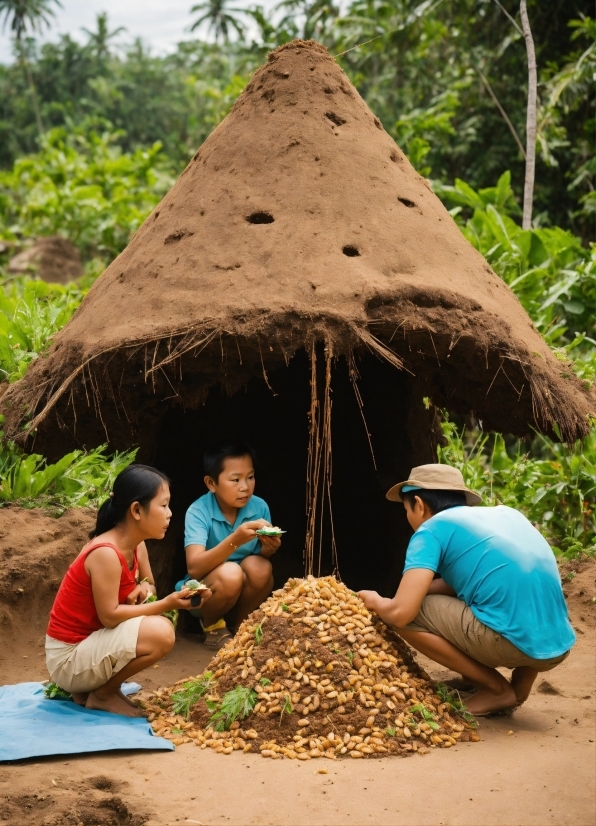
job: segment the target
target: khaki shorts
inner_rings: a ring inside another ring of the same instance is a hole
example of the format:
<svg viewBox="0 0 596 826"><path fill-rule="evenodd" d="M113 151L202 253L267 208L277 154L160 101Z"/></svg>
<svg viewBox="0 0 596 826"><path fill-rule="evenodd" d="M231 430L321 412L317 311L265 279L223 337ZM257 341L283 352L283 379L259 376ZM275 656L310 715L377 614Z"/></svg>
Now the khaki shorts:
<svg viewBox="0 0 596 826"><path fill-rule="evenodd" d="M136 652L139 630L143 617L139 616L129 619L110 629L104 628L92 633L78 644L69 644L46 636L46 663L51 680L64 690L73 693L82 693L92 691L103 685L137 656Z"/></svg>
<svg viewBox="0 0 596 826"><path fill-rule="evenodd" d="M502 667L512 669L523 666L530 667L540 672L550 670L562 662L569 655L569 651L549 659L539 660L526 655L508 640L481 622L464 602L453 597L444 595L429 595L424 600L418 615L405 629L415 631L426 631L445 638L459 649L477 661L493 668Z"/></svg>

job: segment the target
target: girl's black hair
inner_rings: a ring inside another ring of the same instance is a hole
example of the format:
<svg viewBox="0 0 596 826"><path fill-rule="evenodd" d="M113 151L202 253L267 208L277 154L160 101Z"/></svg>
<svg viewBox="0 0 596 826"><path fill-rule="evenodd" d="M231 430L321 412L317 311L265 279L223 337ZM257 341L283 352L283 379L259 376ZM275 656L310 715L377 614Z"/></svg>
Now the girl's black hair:
<svg viewBox="0 0 596 826"><path fill-rule="evenodd" d="M231 439L224 439L209 446L204 455L204 469L205 475L210 477L216 484L224 467L224 463L227 458L235 458L250 457L254 465L256 458L256 453L252 447L244 441Z"/></svg>
<svg viewBox="0 0 596 826"><path fill-rule="evenodd" d="M465 493L462 491L433 489L432 490L420 488L412 491L402 492L402 500L407 503L412 510L415 503L415 497L418 496L429 508L433 515L450 508L465 505L467 505Z"/></svg>
<svg viewBox="0 0 596 826"><path fill-rule="evenodd" d="M152 467L140 464L132 464L118 474L114 482L112 494L101 506L97 515L96 527L88 534L91 539L110 530L123 521L129 508L134 502L138 502L141 506L146 507L155 496L163 483L170 483L168 477L160 471Z"/></svg>

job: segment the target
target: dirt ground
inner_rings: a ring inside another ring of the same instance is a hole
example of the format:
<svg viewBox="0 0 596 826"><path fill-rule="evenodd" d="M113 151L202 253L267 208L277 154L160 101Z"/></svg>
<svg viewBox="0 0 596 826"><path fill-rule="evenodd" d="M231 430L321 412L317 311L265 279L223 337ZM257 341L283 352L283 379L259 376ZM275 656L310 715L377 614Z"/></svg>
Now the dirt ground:
<svg viewBox="0 0 596 826"><path fill-rule="evenodd" d="M170 826L188 824L243 826L352 826L401 824L443 826L590 826L595 823L594 631L596 623L595 586L596 562L590 560L562 565L563 582L578 642L567 662L538 680L529 702L512 715L481 720L481 742L463 744L423 756L360 761L273 761L239 753L223 756L188 744L171 753L121 752L0 764L0 825L22 826ZM43 563L30 541L28 561L17 555L19 531L11 532L13 545L9 550L0 534L0 585L2 642L0 648L0 684L46 679L43 651L42 607L51 594L41 592L28 611L27 594L18 590ZM172 653L158 666L139 676L144 688L158 688L203 671L211 656L193 637L180 637ZM55 543L55 560L47 570L57 579L68 560L68 532L85 534L86 515L68 514L69 526L49 538ZM38 513L14 511L10 520L17 529L21 518L34 518L40 537L55 529L56 522ZM453 675L421 658L430 675L443 679Z"/></svg>

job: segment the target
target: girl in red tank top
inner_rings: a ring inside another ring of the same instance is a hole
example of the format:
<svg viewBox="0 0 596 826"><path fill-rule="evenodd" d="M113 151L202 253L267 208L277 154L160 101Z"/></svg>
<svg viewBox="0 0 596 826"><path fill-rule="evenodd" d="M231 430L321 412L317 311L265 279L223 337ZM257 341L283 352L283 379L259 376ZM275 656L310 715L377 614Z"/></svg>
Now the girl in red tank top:
<svg viewBox="0 0 596 826"><path fill-rule="evenodd" d="M138 717L141 711L120 692L121 683L159 660L170 651L175 641L174 630L170 621L160 615L167 610L190 608L190 592L186 589L150 603L144 601L156 591L144 539L163 539L171 517L168 478L153 468L134 464L125 469L115 480L112 493L99 510L91 541L80 553L68 569L51 609L46 641L46 656L51 678L63 688L72 692L74 701L89 708ZM211 596L207 590L203 598Z"/></svg>

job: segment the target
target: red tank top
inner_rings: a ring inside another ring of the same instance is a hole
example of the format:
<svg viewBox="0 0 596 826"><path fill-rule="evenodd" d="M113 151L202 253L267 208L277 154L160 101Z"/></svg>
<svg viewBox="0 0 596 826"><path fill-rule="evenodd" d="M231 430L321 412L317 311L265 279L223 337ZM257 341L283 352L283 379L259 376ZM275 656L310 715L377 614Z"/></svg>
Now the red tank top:
<svg viewBox="0 0 596 826"><path fill-rule="evenodd" d="M137 584L138 570L137 549L134 550L132 571L130 570L124 557L115 545L107 542L99 542L91 545L83 550L69 567L59 589L50 613L47 635L57 640L71 644L76 644L87 638L90 634L103 627L96 610L92 591L91 578L84 567L87 556L94 550L100 547L111 547L117 553L122 569L118 597L119 604L124 604L127 597Z"/></svg>

